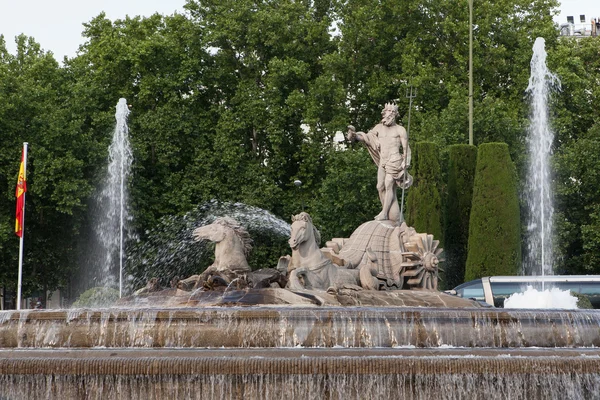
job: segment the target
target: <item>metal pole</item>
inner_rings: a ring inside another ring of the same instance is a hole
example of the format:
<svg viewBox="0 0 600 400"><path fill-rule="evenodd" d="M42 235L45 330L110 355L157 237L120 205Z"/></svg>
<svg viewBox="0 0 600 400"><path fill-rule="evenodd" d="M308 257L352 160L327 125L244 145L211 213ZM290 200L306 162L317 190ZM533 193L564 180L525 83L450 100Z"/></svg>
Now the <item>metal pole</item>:
<svg viewBox="0 0 600 400"><path fill-rule="evenodd" d="M23 193L23 202L22 215L23 223L21 227L22 231L21 232L20 240L19 257L18 275L17 298L17 310L21 309L22 283L22 272L23 258L24 236L25 228L24 230L25 212L25 197L26 193ZM26 181L27 173L26 171L27 167L27 153L28 143L24 141L23 148L23 172L25 181Z"/></svg>
<svg viewBox="0 0 600 400"><path fill-rule="evenodd" d="M469 145L473 145L473 50L473 0L468 0L469 6Z"/></svg>
<svg viewBox="0 0 600 400"><path fill-rule="evenodd" d="M299 194L301 198L302 210L304 213L304 200L302 195L300 192L301 189L300 188L302 184L302 181L301 181L297 179L297 180L294 181L294 185L298 188L298 194Z"/></svg>
<svg viewBox="0 0 600 400"><path fill-rule="evenodd" d="M412 107L412 101L416 96L417 92L416 88L411 85L409 89L407 89L406 96L409 100L408 120L407 127L407 147L408 145L408 141L410 130L411 111ZM400 213L400 224L405 220L403 215L404 207L405 188L404 185L406 178L406 171L407 167L406 162L406 154L404 154L405 166L403 173L403 183L401 200Z"/></svg>

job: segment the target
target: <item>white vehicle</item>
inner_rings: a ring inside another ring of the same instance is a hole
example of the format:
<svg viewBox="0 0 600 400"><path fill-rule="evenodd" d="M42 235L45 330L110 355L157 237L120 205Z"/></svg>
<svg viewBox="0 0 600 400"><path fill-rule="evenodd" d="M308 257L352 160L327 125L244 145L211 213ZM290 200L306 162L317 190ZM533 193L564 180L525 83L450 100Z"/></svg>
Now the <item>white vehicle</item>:
<svg viewBox="0 0 600 400"><path fill-rule="evenodd" d="M464 283L446 292L465 298L469 298L486 303L492 306L503 307L504 300L514 293L520 293L525 291L529 285L538 290L542 290L542 282L545 290L556 287L562 290L568 290L587 296L595 309L600 309L600 275L549 275L547 276L499 276L485 277Z"/></svg>

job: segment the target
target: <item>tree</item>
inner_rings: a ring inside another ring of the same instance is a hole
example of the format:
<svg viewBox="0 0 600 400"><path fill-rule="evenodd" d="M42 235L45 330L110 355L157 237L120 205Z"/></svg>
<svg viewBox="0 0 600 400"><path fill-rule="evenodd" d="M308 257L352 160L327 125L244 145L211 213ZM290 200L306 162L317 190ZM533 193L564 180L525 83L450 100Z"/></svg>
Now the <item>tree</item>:
<svg viewBox="0 0 600 400"><path fill-rule="evenodd" d="M317 195L311 205L311 214L316 227L321 231L321 236L326 240L336 237L349 237L355 229L363 223L371 220L381 211L381 205L376 188L377 176L377 169L367 151L359 144L359 147L342 151L333 150L327 161L326 170L327 174L322 183Z"/></svg>
<svg viewBox="0 0 600 400"><path fill-rule="evenodd" d="M407 206L406 204L407 214L406 220L409 226L414 227L417 232L431 234L438 240L443 243L442 216L442 201L440 192L441 180L441 172L439 160L439 152L435 143L429 142L418 142L414 147L413 155L414 175L414 184L408 189Z"/></svg>
<svg viewBox="0 0 600 400"><path fill-rule="evenodd" d="M473 186L477 157L477 147L468 145L453 145L449 147L448 176L445 227L445 254L446 258L445 271L447 287L452 288L464 282L465 266L467 257L469 230L469 223L473 193Z"/></svg>
<svg viewBox="0 0 600 400"><path fill-rule="evenodd" d="M600 272L600 200L598 196L600 180L600 123L596 123L585 135L563 147L557 155L557 163L559 167L557 175L557 184L558 188L557 205L559 210L556 215L557 233L555 241L559 256L556 268L562 273L567 272L571 274L592 274Z"/></svg>
<svg viewBox="0 0 600 400"><path fill-rule="evenodd" d="M386 0L375 2L368 0L349 0L339 5L339 52L332 56L325 73L334 79L343 81L347 94L342 101L350 106L351 118L359 126L371 126L375 123L379 106L391 100L398 102L400 110L407 110L406 88L412 84L419 90L411 123L416 141L428 140L443 145L466 142L467 123L468 63L468 9L465 1L445 0L426 3L414 0L401 2ZM532 44L537 36L545 37L549 47L556 43L556 31L552 17L557 5L556 0L545 0L533 3L527 0L513 0L506 2L477 1L474 8L474 22L475 142L502 141L508 142L513 156L521 155L521 142L527 111L522 99L522 93L527 83Z"/></svg>
<svg viewBox="0 0 600 400"><path fill-rule="evenodd" d="M554 261L555 270L560 273L581 274L600 273L599 249L600 221L599 216L600 204L598 200L600 160L598 156L600 148L600 120L597 110L597 105L600 100L600 62L597 55L600 50L600 42L595 38L585 38L578 40L562 39L556 47L555 51L549 53L548 65L558 76L561 82L561 90L555 94L551 105L553 126L556 133L554 163L556 171L555 188L556 192L554 245L556 257Z"/></svg>
<svg viewBox="0 0 600 400"><path fill-rule="evenodd" d="M3 229L0 235L0 282L7 287L16 287L17 269L18 240L14 235L14 194L22 143L29 142L29 154L27 180L28 189L26 202L23 289L25 295L35 290L51 290L66 284L70 275L75 268L73 253L76 245L76 238L81 228L86 199L92 188L86 177L87 167L91 154L88 138L82 136L69 124L70 110L64 106L68 98L69 89L65 72L59 66L50 53L46 52L31 38L22 35L16 38L17 48L15 56L7 53L3 39L0 39L0 132L2 139L0 146L0 184L2 188L0 224Z"/></svg>
<svg viewBox="0 0 600 400"><path fill-rule="evenodd" d="M471 280L485 276L502 275L514 275L518 273L521 263L521 247L519 199L517 192L517 179L516 170L509 154L508 145L501 143L486 143L479 146L474 182L472 206L469 224L468 254L465 272L465 280Z"/></svg>
<svg viewBox="0 0 600 400"><path fill-rule="evenodd" d="M315 169L322 170L322 160L319 156L305 157L305 150L316 152L323 139L304 120L310 92L321 70L320 58L334 48L328 30L331 23L328 7L322 2L278 1L211 1L189 1L186 6L194 22L205 35L205 45L213 50L215 80L220 90L218 101L215 105L219 115L214 138L214 151L222 157L215 169L225 184L221 186L221 198L240 201L272 210L281 215L290 211L286 204L290 197L286 192L293 191L292 181L299 177L304 183L305 190L316 190L321 178L314 174ZM301 160L318 163L301 167ZM317 149L309 144L317 143Z"/></svg>

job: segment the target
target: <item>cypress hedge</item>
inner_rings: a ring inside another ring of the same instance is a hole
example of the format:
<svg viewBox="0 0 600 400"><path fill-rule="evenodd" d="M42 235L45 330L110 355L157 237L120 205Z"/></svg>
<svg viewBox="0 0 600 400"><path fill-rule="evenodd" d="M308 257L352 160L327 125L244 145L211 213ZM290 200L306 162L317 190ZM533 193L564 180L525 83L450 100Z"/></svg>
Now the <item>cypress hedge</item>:
<svg viewBox="0 0 600 400"><path fill-rule="evenodd" d="M465 266L467 257L469 230L469 223L473 193L473 187L477 157L477 146L464 144L449 146L448 174L446 210L446 223L444 235L445 239L444 247L446 259L445 268L445 275L447 287L452 288L464 282Z"/></svg>
<svg viewBox="0 0 600 400"><path fill-rule="evenodd" d="M517 176L515 167L510 157L508 145L504 143L487 143L479 145L474 183L472 206L469 227L468 254L465 273L465 281L473 280L484 276L503 275L514 275L518 273L521 261L520 211L517 190Z"/></svg>
<svg viewBox="0 0 600 400"><path fill-rule="evenodd" d="M440 181L441 171L439 159L439 152L436 144L431 142L419 142L414 146L413 157L413 168L414 184L408 189L407 206L406 204L407 216L406 220L408 225L414 227L417 232L424 233L433 234L435 239L442 241L442 204L440 192Z"/></svg>

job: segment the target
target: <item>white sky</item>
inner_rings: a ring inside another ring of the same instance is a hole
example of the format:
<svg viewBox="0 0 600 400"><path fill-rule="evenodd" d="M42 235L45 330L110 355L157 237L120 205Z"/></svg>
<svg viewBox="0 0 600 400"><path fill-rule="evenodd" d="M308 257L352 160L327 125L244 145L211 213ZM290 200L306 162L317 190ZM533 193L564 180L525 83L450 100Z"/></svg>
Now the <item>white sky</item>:
<svg viewBox="0 0 600 400"><path fill-rule="evenodd" d="M175 11L182 12L186 0L0 0L0 34L3 34L9 51L14 54L16 47L14 43L14 37L22 33L35 38L42 48L53 52L56 59L62 61L64 56L73 57L82 41L83 22L88 22L103 11L110 20L123 19L128 15L132 17L139 15L149 16L157 12L166 15L172 15Z"/></svg>
<svg viewBox="0 0 600 400"><path fill-rule="evenodd" d="M22 33L34 37L37 42L41 44L42 48L53 52L57 60L62 61L64 56L73 57L82 41L83 22L88 22L102 11L106 12L107 17L112 20L123 19L126 15L133 16L139 15L148 16L158 12L162 14L169 15L176 11L182 12L186 0L29 0L0 0L0 34L4 35L8 50L14 54L15 50L14 37ZM579 23L579 14L586 14L586 24L594 17L600 17L600 2L596 0L562 0L561 13L554 21L561 23L566 22L566 15L574 15L576 23Z"/></svg>
<svg viewBox="0 0 600 400"><path fill-rule="evenodd" d="M575 24L579 24L580 20L579 16L582 14L586 16L586 24L589 24L591 19L600 17L600 1L596 0L561 0L561 14L555 18L555 21L559 23L567 23L567 16L573 16L575 20Z"/></svg>

